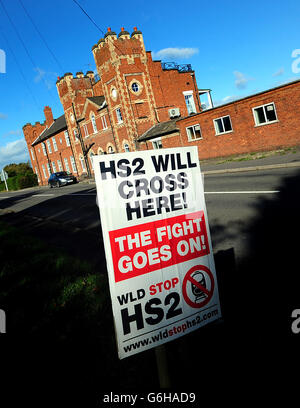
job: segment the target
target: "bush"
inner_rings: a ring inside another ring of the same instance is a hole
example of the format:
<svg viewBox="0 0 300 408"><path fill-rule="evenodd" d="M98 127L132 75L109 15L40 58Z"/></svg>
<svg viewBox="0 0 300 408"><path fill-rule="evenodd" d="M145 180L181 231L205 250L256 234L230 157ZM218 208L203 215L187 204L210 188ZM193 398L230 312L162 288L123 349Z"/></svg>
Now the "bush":
<svg viewBox="0 0 300 408"><path fill-rule="evenodd" d="M21 189L38 185L37 177L36 174L33 174L27 173L25 174L16 176L16 181L17 189Z"/></svg>
<svg viewBox="0 0 300 408"><path fill-rule="evenodd" d="M11 164L4 167L4 169L8 174L7 184L9 190L17 190L30 187L37 186L38 184L37 177L35 173L33 173L32 168L26 163L21 163L17 165L15 164ZM5 184L4 182L0 184L0 191L6 190Z"/></svg>

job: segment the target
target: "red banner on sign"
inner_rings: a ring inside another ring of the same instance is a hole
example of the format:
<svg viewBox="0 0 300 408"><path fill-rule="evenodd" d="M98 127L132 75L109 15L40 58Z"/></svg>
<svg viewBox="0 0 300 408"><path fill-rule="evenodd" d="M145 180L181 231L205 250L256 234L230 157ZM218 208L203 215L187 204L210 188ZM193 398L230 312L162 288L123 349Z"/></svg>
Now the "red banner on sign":
<svg viewBox="0 0 300 408"><path fill-rule="evenodd" d="M207 234L205 219L203 211L193 213L160 220L117 230L111 231L109 233L114 268L115 282L124 280L187 261L196 258L201 257L210 253Z"/></svg>

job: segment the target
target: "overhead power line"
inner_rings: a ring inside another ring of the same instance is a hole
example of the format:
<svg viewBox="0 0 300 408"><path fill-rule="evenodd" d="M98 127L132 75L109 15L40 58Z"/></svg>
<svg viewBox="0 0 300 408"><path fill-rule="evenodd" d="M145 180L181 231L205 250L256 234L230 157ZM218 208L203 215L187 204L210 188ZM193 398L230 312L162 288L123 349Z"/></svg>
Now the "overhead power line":
<svg viewBox="0 0 300 408"><path fill-rule="evenodd" d="M73 0L73 1L81 10L95 26L104 36L105 34L105 33L95 22L83 8L76 0ZM119 50L122 55L124 55L124 54L120 48L113 42L111 42L115 47L115 48Z"/></svg>
<svg viewBox="0 0 300 408"><path fill-rule="evenodd" d="M30 15L28 11L21 0L19 0L19 2L27 16L43 42L49 52L52 56L60 70L63 72L64 72L64 70L62 66L52 50L49 47L47 42L39 30L37 26Z"/></svg>
<svg viewBox="0 0 300 408"><path fill-rule="evenodd" d="M23 79L28 91L32 98L38 110L39 112L41 108L41 107L38 103L28 83L20 64L19 63L17 58L5 35L3 30L1 28L1 33L7 45L7 46L11 53L18 69Z"/></svg>
<svg viewBox="0 0 300 408"><path fill-rule="evenodd" d="M19 33L15 25L9 15L4 5L2 0L0 0L0 3L6 15L16 34L26 53L33 67L36 72L37 65L33 59L27 47ZM43 81L45 86L48 91L50 96L53 98L54 98L48 87L48 85L43 77L41 78Z"/></svg>
<svg viewBox="0 0 300 408"><path fill-rule="evenodd" d="M76 0L73 0L74 3L77 4L77 5L82 11L89 19L98 29L98 30L104 34L102 35L106 34L104 32L95 22L83 8Z"/></svg>

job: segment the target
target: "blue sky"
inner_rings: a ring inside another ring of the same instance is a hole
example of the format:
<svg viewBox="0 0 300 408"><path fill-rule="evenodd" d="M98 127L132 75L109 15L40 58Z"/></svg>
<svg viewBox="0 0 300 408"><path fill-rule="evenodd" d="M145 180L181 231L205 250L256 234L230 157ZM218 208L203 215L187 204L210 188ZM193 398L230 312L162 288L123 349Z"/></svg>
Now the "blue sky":
<svg viewBox="0 0 300 408"><path fill-rule="evenodd" d="M300 50L300 0L247 0L240 2L234 0L207 2L187 2L175 0L156 1L132 0L128 2L101 2L97 0L77 0L103 32L98 29L82 12L73 0L52 0L48 2L37 0L0 0L0 171L5 164L29 160L22 132L22 126L28 122L44 121L43 107L47 105L51 106L55 118L63 113L57 94L55 81L66 72L94 70L95 66L91 49L110 27L118 34L122 26L131 33L135 25L143 33L146 49L152 51L159 60L193 64L199 88L210 88L216 105L270 88L285 82L300 79L300 72L293 72L292 65L300 55L293 50ZM45 41L37 34L36 27Z"/></svg>

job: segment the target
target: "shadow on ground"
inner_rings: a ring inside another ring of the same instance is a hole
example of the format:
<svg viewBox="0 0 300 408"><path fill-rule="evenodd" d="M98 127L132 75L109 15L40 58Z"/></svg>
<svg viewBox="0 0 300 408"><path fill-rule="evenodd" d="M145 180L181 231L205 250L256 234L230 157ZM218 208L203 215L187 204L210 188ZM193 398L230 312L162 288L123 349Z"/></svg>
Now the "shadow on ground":
<svg viewBox="0 0 300 408"><path fill-rule="evenodd" d="M300 342L300 337L291 333L291 313L293 309L300 308L298 255L300 223L299 211L300 205L300 172L292 177L286 178L279 188L280 192L274 200L260 198L256 206L257 216L246 232L249 237L247 254L237 269L234 260L234 248L219 253L215 256L223 315L223 320L207 326L166 345L172 385L174 389L195 391L208 393L222 385L226 385L227 393L224 398L236 395L243 390L253 399L260 392L272 392L283 377L290 377L290 360L297 361L296 344ZM53 336L32 338L26 337L26 333L8 334L12 367L18 367L18 378L26 377L27 367L31 367L35 373L33 385L52 389L56 396L61 388L64 394L81 395L94 398L106 391L158 389L154 350L149 350L121 361L117 359L111 311L108 302L107 306L97 318L104 323L83 331L78 326L70 339L60 343ZM77 255L80 246L92 246L95 257L100 257L95 262L105 272L103 249L99 250L99 242L92 243L85 231L73 232L64 241L70 241ZM27 232L47 240L34 224L25 226L19 223ZM14 214L4 216L5 222L12 222ZM49 230L45 223L43 233Z"/></svg>

